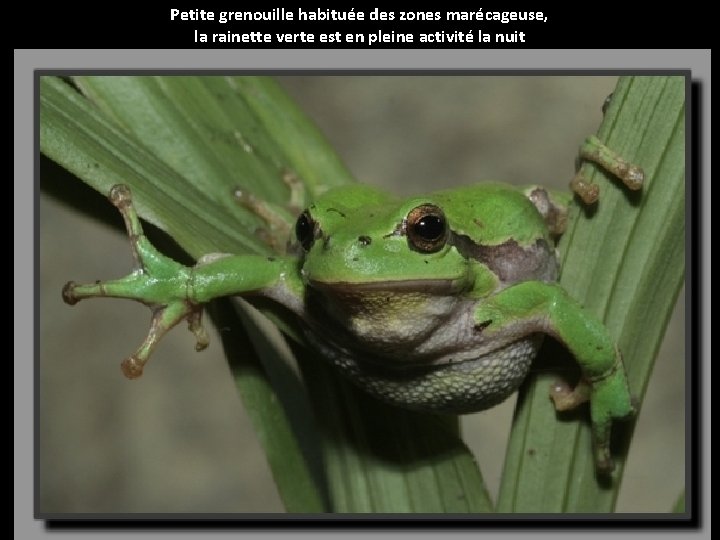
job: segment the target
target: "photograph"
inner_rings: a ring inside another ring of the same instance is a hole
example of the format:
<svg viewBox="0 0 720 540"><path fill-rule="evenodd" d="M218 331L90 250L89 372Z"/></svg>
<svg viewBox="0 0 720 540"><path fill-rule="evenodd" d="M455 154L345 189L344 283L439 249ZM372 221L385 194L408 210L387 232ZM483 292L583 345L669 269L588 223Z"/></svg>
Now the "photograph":
<svg viewBox="0 0 720 540"><path fill-rule="evenodd" d="M38 317L36 365L36 514L44 519L177 517L250 519L310 515L323 519L390 514L489 516L513 514L660 515L684 510L688 441L685 314L686 104L689 81L686 73L437 71L335 72L40 72L36 78L38 106Z"/></svg>

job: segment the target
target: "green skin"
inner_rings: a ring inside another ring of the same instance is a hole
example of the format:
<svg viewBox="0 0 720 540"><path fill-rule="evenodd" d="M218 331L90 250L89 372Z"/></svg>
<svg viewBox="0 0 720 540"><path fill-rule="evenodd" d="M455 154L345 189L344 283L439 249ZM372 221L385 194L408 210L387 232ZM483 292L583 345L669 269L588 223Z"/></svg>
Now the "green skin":
<svg viewBox="0 0 720 540"><path fill-rule="evenodd" d="M271 258L254 255L209 254L192 267L185 267L157 252L144 235L127 186L114 186L109 198L123 213L137 264L136 271L122 279L85 285L67 283L62 297L71 304L88 297L117 297L137 300L154 309L150 333L135 354L121 364L128 378L138 377L157 343L168 330L185 318L197 339L198 351L209 343L200 322L202 305L216 297L235 295L273 301L279 313L294 317L304 329L309 342L354 383L379 398L405 408L458 414L486 409L510 396L524 379L544 335L552 335L572 352L582 370L582 381L572 390L563 384L554 385L550 395L559 411L570 409L589 399L597 470L605 474L613 469L609 446L612 419L628 417L634 412L621 356L603 324L587 312L556 283L558 269L552 238L564 229L567 199L535 186L522 190L501 184L486 183L400 200L370 187L355 185L336 188L320 196L298 219L296 253ZM588 152L580 154L621 175L628 165L591 137ZM630 182L637 183L638 169L633 167Z"/></svg>

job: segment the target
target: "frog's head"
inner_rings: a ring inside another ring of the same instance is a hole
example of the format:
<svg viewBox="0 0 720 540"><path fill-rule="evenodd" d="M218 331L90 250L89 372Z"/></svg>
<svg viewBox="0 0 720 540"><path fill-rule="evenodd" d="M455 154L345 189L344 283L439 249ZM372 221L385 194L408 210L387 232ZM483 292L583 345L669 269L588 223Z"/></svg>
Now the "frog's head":
<svg viewBox="0 0 720 540"><path fill-rule="evenodd" d="M338 193L332 190L323 195L298 218L296 225L296 237L304 253L302 272L303 278L309 286L325 290L344 290L353 289L369 291L383 290L394 293L416 289L452 294L468 286L468 262L450 243L451 228L442 206L424 198L415 198L399 201L381 192L366 186L356 186L352 188L345 187Z"/></svg>

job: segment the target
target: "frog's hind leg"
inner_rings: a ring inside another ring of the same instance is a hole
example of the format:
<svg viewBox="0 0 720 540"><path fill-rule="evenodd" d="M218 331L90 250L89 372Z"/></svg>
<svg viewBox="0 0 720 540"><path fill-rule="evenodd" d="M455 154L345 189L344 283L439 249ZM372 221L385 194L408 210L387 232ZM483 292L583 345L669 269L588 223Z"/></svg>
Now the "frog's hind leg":
<svg viewBox="0 0 720 540"><path fill-rule="evenodd" d="M585 160L596 164L623 182L626 187L631 190L639 190L643 186L645 175L642 168L625 160L618 154L606 146L595 136L588 136L579 149L579 160ZM587 204L593 204L599 197L599 189L597 185L589 183L582 173L582 169L578 166L578 172L570 183L571 189Z"/></svg>
<svg viewBox="0 0 720 540"><path fill-rule="evenodd" d="M559 236L564 233L567 225L568 209L568 205L572 196L565 191L555 191L539 185L531 185L523 188L523 193L533 204L544 219L550 233L555 236Z"/></svg>

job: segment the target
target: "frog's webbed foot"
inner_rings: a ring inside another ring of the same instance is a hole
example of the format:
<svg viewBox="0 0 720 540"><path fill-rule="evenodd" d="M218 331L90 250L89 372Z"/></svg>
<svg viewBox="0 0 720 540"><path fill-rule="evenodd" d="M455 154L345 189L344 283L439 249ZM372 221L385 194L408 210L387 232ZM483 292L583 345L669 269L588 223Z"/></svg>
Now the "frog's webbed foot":
<svg viewBox="0 0 720 540"><path fill-rule="evenodd" d="M631 190L638 190L642 188L645 176L643 169L636 165L629 163L602 143L596 136L589 136L580 147L579 158L598 164L605 170L619 179ZM593 204L599 198L599 189L597 185L589 183L584 177L579 169L577 174L570 183L571 189L587 204Z"/></svg>
<svg viewBox="0 0 720 540"><path fill-rule="evenodd" d="M202 306L188 299L189 288L192 282L193 270L180 264L158 252L150 243L144 234L139 218L133 206L129 188L124 185L116 185L111 189L109 198L122 214L130 241L135 263L135 267L132 273L120 279L89 284L77 284L69 281L63 289L62 295L65 302L72 305L83 299L98 297L110 297L131 299L147 305L152 310L152 321L147 337L134 354L123 361L121 365L123 373L130 379L139 377L153 350L163 336L183 319L187 319L189 330L196 336L196 350L203 350L209 343L208 337L201 323Z"/></svg>
<svg viewBox="0 0 720 540"><path fill-rule="evenodd" d="M582 379L573 389L564 381L555 381L550 390L550 397L557 411L561 412L571 410L584 403L590 402L595 467L599 473L605 475L610 474L616 467L611 456L610 443L611 429L613 421L626 419L636 414L636 405L629 396L621 359L617 364L610 372L591 380Z"/></svg>
<svg viewBox="0 0 720 540"><path fill-rule="evenodd" d="M153 312L150 330L144 341L134 354L124 360L121 364L122 373L130 380L142 376L143 369L156 345L167 332L185 318L188 322L188 329L196 336L196 350L201 351L209 345L209 338L201 322L202 311L200 306L193 306L187 302L173 302Z"/></svg>

